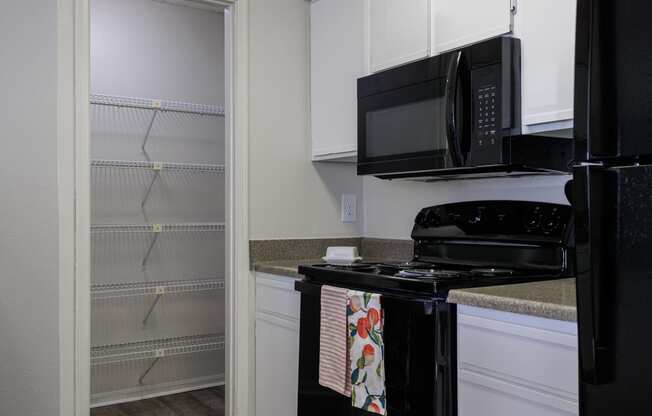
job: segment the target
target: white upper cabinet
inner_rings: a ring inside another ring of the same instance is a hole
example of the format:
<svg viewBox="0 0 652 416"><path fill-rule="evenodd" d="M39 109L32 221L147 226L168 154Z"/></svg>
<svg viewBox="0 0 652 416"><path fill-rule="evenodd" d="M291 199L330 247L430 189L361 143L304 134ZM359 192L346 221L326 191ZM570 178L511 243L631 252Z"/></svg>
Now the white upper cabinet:
<svg viewBox="0 0 652 416"><path fill-rule="evenodd" d="M366 23L368 34L369 57L370 71L375 72L422 58L427 57L430 50L430 0L412 0L399 2L390 0L365 0L366 8Z"/></svg>
<svg viewBox="0 0 652 416"><path fill-rule="evenodd" d="M365 74L364 20L365 0L318 0L311 3L310 11L311 57L311 117L312 159L317 160L352 158L356 155L357 143L357 79Z"/></svg>
<svg viewBox="0 0 652 416"><path fill-rule="evenodd" d="M521 39L522 63L522 117L524 133L572 128L573 114L574 60L575 36L576 0L519 0L515 22L514 35Z"/></svg>
<svg viewBox="0 0 652 416"><path fill-rule="evenodd" d="M432 27L431 54L433 55L490 38L511 32L512 28L512 0L432 0Z"/></svg>
<svg viewBox="0 0 652 416"><path fill-rule="evenodd" d="M511 34L521 40L522 82L522 133L540 133L557 130L570 131L573 125L573 92L576 0L462 0L411 0L404 2L385 0L313 0L310 7L311 63L311 124L312 160L355 161L357 148L357 79L368 74L505 34Z"/></svg>

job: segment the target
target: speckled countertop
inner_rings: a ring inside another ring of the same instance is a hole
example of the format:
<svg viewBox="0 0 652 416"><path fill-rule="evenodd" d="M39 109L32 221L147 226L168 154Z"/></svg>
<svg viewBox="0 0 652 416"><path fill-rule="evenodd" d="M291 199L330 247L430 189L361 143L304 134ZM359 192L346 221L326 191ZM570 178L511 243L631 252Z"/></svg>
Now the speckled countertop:
<svg viewBox="0 0 652 416"><path fill-rule="evenodd" d="M254 262L254 270L258 272L274 274L283 276L300 277L298 273L298 265L306 265L322 263L322 259L304 259L302 260L286 260L266 261Z"/></svg>
<svg viewBox="0 0 652 416"><path fill-rule="evenodd" d="M405 261L411 259L412 249L412 240L404 240L360 239L345 239L285 240L262 240L250 242L250 254L253 270L260 272L299 278L298 265L323 263L320 257L329 245L345 245L358 246L365 261L372 262L394 259ZM488 287L453 290L449 292L448 302L554 319L568 321L576 321L575 279L570 279Z"/></svg>
<svg viewBox="0 0 652 416"><path fill-rule="evenodd" d="M299 265L306 265L323 263L321 258L325 253L328 246L357 246L364 262L398 261L406 261L412 258L413 240L400 240L365 238L337 238L335 239L305 239L283 240L250 240L250 257L252 269L259 272L295 277L300 277L297 270Z"/></svg>
<svg viewBox="0 0 652 416"><path fill-rule="evenodd" d="M453 290L449 291L448 302L453 303L528 315L573 322L577 320L576 305L575 278L509 285Z"/></svg>

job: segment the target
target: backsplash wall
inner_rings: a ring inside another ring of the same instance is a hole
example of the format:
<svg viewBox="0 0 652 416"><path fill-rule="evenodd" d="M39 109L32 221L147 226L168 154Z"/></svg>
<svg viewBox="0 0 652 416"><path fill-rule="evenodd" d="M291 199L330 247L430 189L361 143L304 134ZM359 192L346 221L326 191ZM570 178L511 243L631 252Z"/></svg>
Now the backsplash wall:
<svg viewBox="0 0 652 416"><path fill-rule="evenodd" d="M386 181L371 177L363 177L363 236L372 238L409 239L415 217L421 208L444 203L485 199L492 200L528 200L569 204L562 189L571 176L561 175L552 176L530 176L515 178L505 178L446 181L427 183L408 181Z"/></svg>

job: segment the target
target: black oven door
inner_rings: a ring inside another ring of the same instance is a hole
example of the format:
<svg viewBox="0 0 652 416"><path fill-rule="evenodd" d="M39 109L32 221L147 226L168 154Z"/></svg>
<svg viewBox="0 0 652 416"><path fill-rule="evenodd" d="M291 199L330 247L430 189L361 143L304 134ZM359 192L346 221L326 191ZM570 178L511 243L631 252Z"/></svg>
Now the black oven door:
<svg viewBox="0 0 652 416"><path fill-rule="evenodd" d="M384 333L387 404L387 414L394 416L456 416L456 393L455 314L454 305L448 304L443 300L386 296L380 295L384 313ZM299 360L298 416L370 416L368 412L351 407L351 399L319 385L320 285L301 281L295 285L301 293L300 347Z"/></svg>
<svg viewBox="0 0 652 416"><path fill-rule="evenodd" d="M468 61L463 51L457 51L389 70L360 79L358 83L358 175L414 172L463 167L466 159L471 128L469 97L469 76Z"/></svg>

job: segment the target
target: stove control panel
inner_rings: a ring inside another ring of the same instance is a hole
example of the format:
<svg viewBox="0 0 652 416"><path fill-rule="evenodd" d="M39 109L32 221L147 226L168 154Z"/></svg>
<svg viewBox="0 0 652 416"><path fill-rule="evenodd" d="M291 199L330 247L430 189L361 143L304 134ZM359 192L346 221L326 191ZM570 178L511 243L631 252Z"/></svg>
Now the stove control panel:
<svg viewBox="0 0 652 416"><path fill-rule="evenodd" d="M445 239L470 239L533 242L564 242L571 228L572 210L570 206L557 204L521 201L472 201L434 206L422 209L416 217L412 235L413 239L430 239L434 238Z"/></svg>

